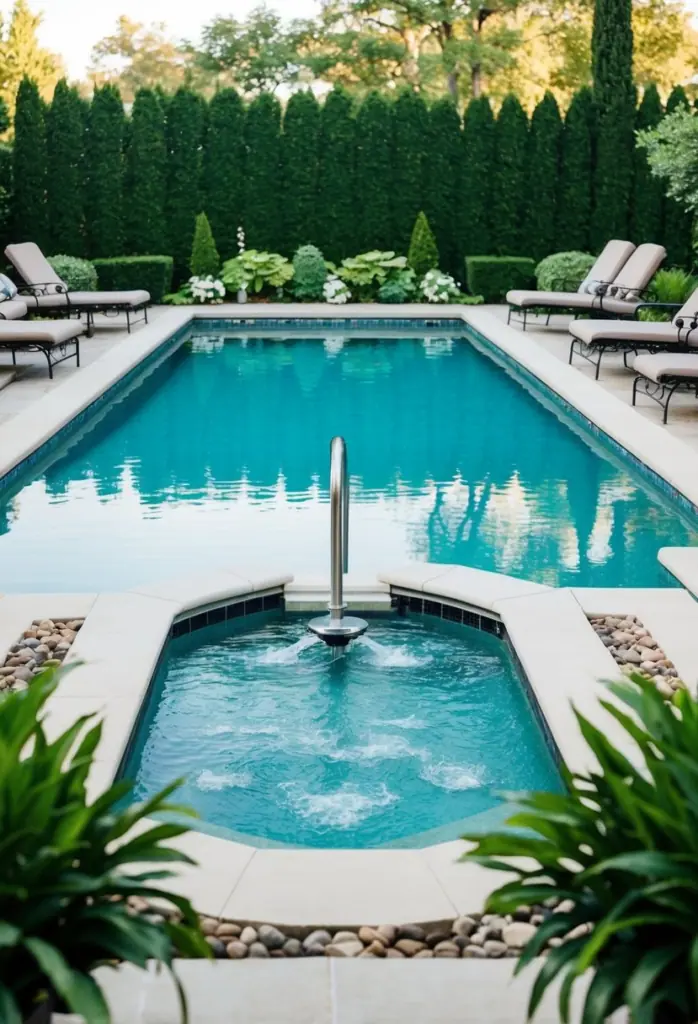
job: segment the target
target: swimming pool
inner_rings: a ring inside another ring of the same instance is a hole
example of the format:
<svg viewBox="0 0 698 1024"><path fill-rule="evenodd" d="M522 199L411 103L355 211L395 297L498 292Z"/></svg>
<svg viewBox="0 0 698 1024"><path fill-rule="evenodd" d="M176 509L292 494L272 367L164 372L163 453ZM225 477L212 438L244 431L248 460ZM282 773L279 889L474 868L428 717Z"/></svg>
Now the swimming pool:
<svg viewBox="0 0 698 1024"><path fill-rule="evenodd" d="M268 617L253 627L248 623L233 634L225 623L171 641L166 660L156 678L123 775L135 779L134 799L147 799L175 777L186 778L177 800L195 808L205 831L254 844L362 848L390 845L421 846L458 837L468 827L501 822L508 815L500 794L527 789L559 790L559 775L504 642L480 630L448 624L430 617L370 619L368 634L339 653L307 633L307 617Z"/></svg>
<svg viewBox="0 0 698 1024"><path fill-rule="evenodd" d="M360 329L230 327L202 325L139 385L56 446L47 464L35 468L5 493L0 509L2 589L9 591L115 591L177 575L250 565L294 573L328 573L328 442L341 433L348 443L352 506L350 570L367 574L414 559L468 565L559 586L663 586L671 582L655 557L660 546L696 543L698 521L595 440L580 433L463 336L463 330L448 332L435 327Z"/></svg>

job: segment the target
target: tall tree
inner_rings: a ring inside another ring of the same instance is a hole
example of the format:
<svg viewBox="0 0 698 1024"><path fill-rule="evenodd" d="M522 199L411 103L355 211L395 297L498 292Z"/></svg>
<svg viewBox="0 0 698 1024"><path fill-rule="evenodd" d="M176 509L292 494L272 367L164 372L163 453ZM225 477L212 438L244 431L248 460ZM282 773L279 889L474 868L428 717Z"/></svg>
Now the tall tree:
<svg viewBox="0 0 698 1024"><path fill-rule="evenodd" d="M684 208L672 198L666 198L664 213L664 244L667 251L667 265L689 268L693 260L692 241L692 218ZM680 86L676 86L669 95L666 107L666 113L670 114L681 109L689 109L689 103L685 90Z"/></svg>
<svg viewBox="0 0 698 1024"><path fill-rule="evenodd" d="M528 182L526 190L526 213L525 226L528 254L539 260L553 252L556 240L557 208L561 152L562 122L557 102L551 93L547 92L533 112L530 125L528 152Z"/></svg>
<svg viewBox="0 0 698 1024"><path fill-rule="evenodd" d="M166 132L168 156L168 176L165 209L169 243L169 252L174 258L175 283L179 283L187 277L196 217L201 208L200 185L201 155L201 145L204 133L205 105L203 99L189 89L180 88L168 103Z"/></svg>
<svg viewBox="0 0 698 1024"><path fill-rule="evenodd" d="M207 134L203 155L203 180L204 204L221 257L225 260L237 254L237 229L243 222L245 155L245 109L239 94L232 88L217 91L209 105Z"/></svg>
<svg viewBox="0 0 698 1024"><path fill-rule="evenodd" d="M635 100L633 72L632 0L596 0L592 38L592 63L595 100L599 115L595 176L595 198L591 227L592 247L598 252L610 238L627 238L633 179Z"/></svg>
<svg viewBox="0 0 698 1024"><path fill-rule="evenodd" d="M407 254L416 219L423 207L425 160L427 153L427 130L429 117L426 105L422 97L412 89L405 89L398 97L393 107L394 171L394 195L393 199L394 241L399 253Z"/></svg>
<svg viewBox="0 0 698 1024"><path fill-rule="evenodd" d="M464 153L460 197L460 233L464 255L486 255L492 252L491 218L492 175L494 164L494 143L495 123L489 99L483 96L471 100L466 110L463 131L463 143Z"/></svg>
<svg viewBox="0 0 698 1024"><path fill-rule="evenodd" d="M313 226L318 176L318 152L320 121L320 108L312 91L299 91L292 95L287 105L283 122L282 151L282 169L285 197L282 207L283 217L284 250L287 255L292 255L299 246L314 241Z"/></svg>
<svg viewBox="0 0 698 1024"><path fill-rule="evenodd" d="M39 45L37 33L42 21L42 16L32 12L26 0L15 0L8 23L0 16L0 96L13 112L20 82L26 77L34 81L43 99L48 99L62 73L62 63L60 57Z"/></svg>
<svg viewBox="0 0 698 1024"><path fill-rule="evenodd" d="M14 221L15 241L35 241L41 248L48 245L48 224L46 194L47 171L44 109L37 85L30 79L24 78L18 89L15 117L15 140L13 150L14 208Z"/></svg>
<svg viewBox="0 0 698 1024"><path fill-rule="evenodd" d="M86 177L85 208L89 253L91 257L112 257L122 254L124 242L123 226L124 198L124 166L123 151L125 119L123 106L119 92L114 86L108 85L95 90L89 113L86 147Z"/></svg>
<svg viewBox="0 0 698 1024"><path fill-rule="evenodd" d="M356 184L356 126L352 110L352 99L342 87L336 87L327 97L322 108L320 121L318 184L318 192L315 219L315 239L327 259L337 263L346 257L356 254L357 244L355 188Z"/></svg>
<svg viewBox="0 0 698 1024"><path fill-rule="evenodd" d="M356 195L360 198L358 236L358 247L361 252L376 249L386 250L393 248L394 236L391 212L393 197L392 175L393 169L392 148L392 115L389 100L374 90L363 101L357 115L357 162Z"/></svg>
<svg viewBox="0 0 698 1024"><path fill-rule="evenodd" d="M462 252L460 237L460 191L462 160L461 118L449 97L438 101L430 109L427 139L429 154L429 177L424 206L430 226L435 235L440 256L441 268L455 276L458 281L463 281Z"/></svg>
<svg viewBox="0 0 698 1024"><path fill-rule="evenodd" d="M68 85L64 78L57 83L51 104L46 111L47 160L50 171L47 178L47 188L50 248L55 253L63 253L75 256L84 256L86 249L83 197L83 155L85 138L82 101L76 90Z"/></svg>
<svg viewBox="0 0 698 1024"><path fill-rule="evenodd" d="M152 89L140 89L136 94L132 110L128 143L126 150L126 194L129 200L125 205L125 248L129 254L158 255L167 253L167 233L165 217L165 206L167 167L167 150L164 113L161 102Z"/></svg>
<svg viewBox="0 0 698 1024"><path fill-rule="evenodd" d="M575 94L566 114L562 142L556 248L561 251L570 250L588 251L590 243L590 226L592 206L594 149L596 116L592 90L586 86Z"/></svg>
<svg viewBox="0 0 698 1024"><path fill-rule="evenodd" d="M663 237L664 191L662 182L651 174L644 149L635 148L635 171L633 197L631 212L631 238L637 244L648 242L657 242ZM644 91L643 96L636 113L636 131L655 127L664 115L659 93L655 85L649 85Z"/></svg>
<svg viewBox="0 0 698 1024"><path fill-rule="evenodd" d="M245 224L248 247L279 252L283 245L283 234L280 222L281 216L281 108L278 100L269 93L263 93L252 101L247 110L245 129L248 173L246 179L245 208Z"/></svg>
<svg viewBox="0 0 698 1024"><path fill-rule="evenodd" d="M501 255L528 255L522 221L524 209L524 192L526 184L526 162L528 135L528 119L519 101L514 95L508 95L502 103L495 127L494 163L492 177L492 240L494 252Z"/></svg>
<svg viewBox="0 0 698 1024"><path fill-rule="evenodd" d="M115 31L98 42L91 51L91 63L88 72L89 79L97 85L110 83L116 85L127 103L133 102L139 89L160 87L171 93L184 84L192 84L190 80L195 69L194 58L187 48L171 39L162 24L145 25L122 15L118 19Z"/></svg>

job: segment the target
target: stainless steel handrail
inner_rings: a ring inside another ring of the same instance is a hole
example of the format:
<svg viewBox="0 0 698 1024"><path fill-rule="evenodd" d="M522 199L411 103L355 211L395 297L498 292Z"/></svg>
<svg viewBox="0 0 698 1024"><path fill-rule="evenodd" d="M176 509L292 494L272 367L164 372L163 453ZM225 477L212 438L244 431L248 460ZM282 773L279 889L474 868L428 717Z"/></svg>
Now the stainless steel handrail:
<svg viewBox="0 0 698 1024"><path fill-rule="evenodd" d="M343 574L348 571L349 515L349 487L346 444L342 437L338 436L332 439L330 446L331 567L331 591L329 607L330 621L341 622L346 606L343 599Z"/></svg>

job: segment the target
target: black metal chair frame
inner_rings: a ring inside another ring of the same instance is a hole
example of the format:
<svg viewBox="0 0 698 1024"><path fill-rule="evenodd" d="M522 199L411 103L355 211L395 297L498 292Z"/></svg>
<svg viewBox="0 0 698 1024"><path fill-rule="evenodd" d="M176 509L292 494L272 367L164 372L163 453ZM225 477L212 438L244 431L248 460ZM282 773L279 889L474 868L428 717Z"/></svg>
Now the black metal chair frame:
<svg viewBox="0 0 698 1024"><path fill-rule="evenodd" d="M53 380L53 367L71 358L76 358L76 365L80 367L80 336L58 343L34 341L0 340L0 349L11 350L13 365L17 365L16 356L17 352L40 352L45 356L48 366L49 378ZM75 351L67 351L72 346ZM61 353L57 358L56 352Z"/></svg>
<svg viewBox="0 0 698 1024"><path fill-rule="evenodd" d="M66 299L66 306L42 307L38 306L33 309L29 308L29 316L42 311L49 312L53 315L63 315L69 318L75 314L79 319L83 313L86 317L86 333L88 337L92 337L94 333L94 314L99 313L115 317L121 314L126 314L127 333L131 333L131 327L143 322L148 323L148 308L149 302L143 302L132 305L125 305L121 303L80 304L72 301L70 297L70 293L61 283L49 282L22 286L17 293L21 295L30 295L36 298L53 294L64 295ZM142 312L143 316L133 319L133 314Z"/></svg>
<svg viewBox="0 0 698 1024"><path fill-rule="evenodd" d="M532 305L521 307L509 304L507 324L511 324L512 321L523 325L523 331L526 332L527 320L527 314L537 317L546 316L545 326L549 325L551 316L555 314L564 315L583 312L592 319L607 318L626 319L628 314L617 314L604 309L603 302L605 297L615 298L613 282L595 282L598 288L596 295L599 300L599 306L578 310L573 305L569 307L540 305ZM570 293L578 290L574 288L574 282L568 282L570 286ZM639 292L639 296L643 296L645 292ZM563 288L561 292L567 290Z"/></svg>
<svg viewBox="0 0 698 1024"><path fill-rule="evenodd" d="M664 373L659 381L655 381L638 372L633 383L632 396L632 405L635 406L639 388L642 394L656 402L663 410L663 423L666 424L668 419L669 404L674 394L680 391L693 391L698 399L698 372L695 377L677 376Z"/></svg>

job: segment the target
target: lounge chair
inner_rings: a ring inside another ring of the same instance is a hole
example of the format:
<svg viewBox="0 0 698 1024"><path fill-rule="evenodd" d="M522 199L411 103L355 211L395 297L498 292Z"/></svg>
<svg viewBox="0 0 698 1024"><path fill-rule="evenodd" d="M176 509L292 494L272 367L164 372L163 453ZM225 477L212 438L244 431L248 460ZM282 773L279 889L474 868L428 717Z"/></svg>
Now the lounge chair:
<svg viewBox="0 0 698 1024"><path fill-rule="evenodd" d="M0 303L0 320L11 321L23 318L27 315L28 311L26 303L19 299L3 299Z"/></svg>
<svg viewBox="0 0 698 1024"><path fill-rule="evenodd" d="M587 276L575 291L550 291L510 290L505 297L509 307L508 323L512 322L512 314L519 314L516 319L522 323L525 331L527 312L547 312L549 321L552 312L569 309L582 310L591 309L598 304L599 292L604 291L609 287L635 250L635 246L629 241L611 240L606 245L591 268Z"/></svg>
<svg viewBox="0 0 698 1024"><path fill-rule="evenodd" d="M114 291L70 291L50 265L37 245L31 242L7 245L5 253L26 284L19 290L30 311L62 312L68 315L86 315L88 336L93 330L95 313L117 314L125 312L127 329L129 333L133 324L143 321L147 323L147 307L150 303L150 295L146 290ZM133 314L139 312L143 315L136 320L132 320Z"/></svg>
<svg viewBox="0 0 698 1024"><path fill-rule="evenodd" d="M81 335L85 333L85 328L80 321L72 320L46 321L11 321L0 320L0 349L11 350L13 364L16 365L16 352L21 351L34 351L43 353L47 360L49 377L53 379L53 369L57 364L74 357L78 366L80 365L79 350L79 340Z"/></svg>
<svg viewBox="0 0 698 1024"><path fill-rule="evenodd" d="M665 322L602 320L574 320L568 328L572 336L569 358L571 364L576 353L596 367L595 376L598 380L603 355L607 352L623 352L625 365L629 354L643 352L656 352L666 350L686 351L691 345L698 345L698 288L681 307L677 304L639 303L635 316L644 308L672 310L675 315L670 323Z"/></svg>
<svg viewBox="0 0 698 1024"><path fill-rule="evenodd" d="M632 393L632 405L636 405L638 391L657 402L663 410L663 423L667 424L669 404L676 391L694 391L698 398L698 352L684 352L666 351L661 353L639 355L634 359L633 368L636 373ZM696 338L698 344L698 334Z"/></svg>

